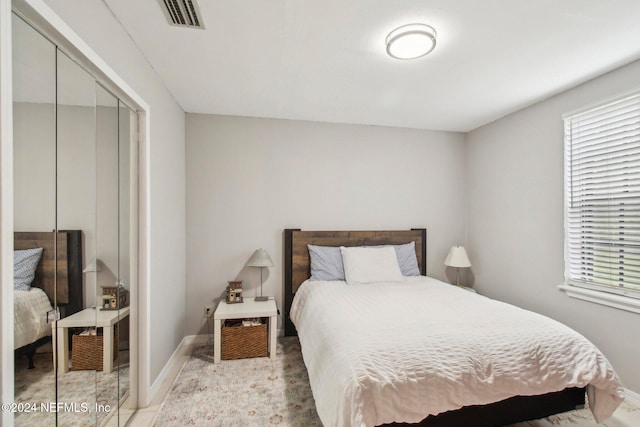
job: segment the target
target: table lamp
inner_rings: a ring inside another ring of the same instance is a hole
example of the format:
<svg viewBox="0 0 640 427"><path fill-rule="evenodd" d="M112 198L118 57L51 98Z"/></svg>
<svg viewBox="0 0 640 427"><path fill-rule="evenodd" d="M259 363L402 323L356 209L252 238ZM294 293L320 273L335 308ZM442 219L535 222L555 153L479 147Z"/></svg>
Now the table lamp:
<svg viewBox="0 0 640 427"><path fill-rule="evenodd" d="M246 266L253 267L260 267L260 296L255 296L255 301L266 301L270 298L267 296L263 296L262 288L263 284L263 280L262 275L264 267L273 267L274 265L269 255L266 250L262 249L257 249L253 254L249 260Z"/></svg>
<svg viewBox="0 0 640 427"><path fill-rule="evenodd" d="M457 272L456 285L459 286L459 272L460 268L467 268L472 266L466 252L465 248L461 246L453 246L450 250L444 262L445 265L451 267L455 267Z"/></svg>

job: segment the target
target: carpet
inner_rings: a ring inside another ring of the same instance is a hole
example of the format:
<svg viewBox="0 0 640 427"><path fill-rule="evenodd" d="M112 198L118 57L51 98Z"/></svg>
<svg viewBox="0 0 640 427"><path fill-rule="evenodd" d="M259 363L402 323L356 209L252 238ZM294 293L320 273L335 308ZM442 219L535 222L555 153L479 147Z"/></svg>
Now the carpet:
<svg viewBox="0 0 640 427"><path fill-rule="evenodd" d="M107 374L95 371L72 371L59 375L57 383L58 391L57 402L67 406L56 406L56 381L51 353L37 353L34 357L35 369L26 369L27 365L26 358L17 359L15 363L15 404L28 404L29 411L15 412L15 426L47 426L56 425L56 415L60 426L92 426L101 425L111 411L115 411L118 400L118 384L120 384L120 399L124 396L129 387L128 364ZM42 410L41 403L52 406L49 411ZM128 357L128 351L119 353Z"/></svg>
<svg viewBox="0 0 640 427"><path fill-rule="evenodd" d="M595 423L593 416L589 408L587 402L587 406L583 409L576 410L550 416L544 419L550 423L548 424L561 426L578 424L591 421ZM621 412L627 412L627 413L640 411L640 408L634 406L624 401L623 401L616 411ZM609 421L605 421L606 424Z"/></svg>
<svg viewBox="0 0 640 427"><path fill-rule="evenodd" d="M278 338L276 359L264 358L243 359L223 361L219 364L214 364L212 346L204 346L196 348L187 360L162 404L155 421L154 427L191 426L231 426L262 427L272 425L297 427L302 426L321 426L316 411L298 341L295 337Z"/></svg>
<svg viewBox="0 0 640 427"><path fill-rule="evenodd" d="M315 407L297 337L278 338L276 361L268 358L259 358L223 361L219 364L213 364L212 345L197 347L186 361L163 402L155 418L154 427L193 426L209 427L214 426L238 426L257 427L278 425L286 427L321 426ZM593 420L590 410L586 408L548 417L544 420L553 425L574 425ZM619 410L636 411L636 407L623 403Z"/></svg>

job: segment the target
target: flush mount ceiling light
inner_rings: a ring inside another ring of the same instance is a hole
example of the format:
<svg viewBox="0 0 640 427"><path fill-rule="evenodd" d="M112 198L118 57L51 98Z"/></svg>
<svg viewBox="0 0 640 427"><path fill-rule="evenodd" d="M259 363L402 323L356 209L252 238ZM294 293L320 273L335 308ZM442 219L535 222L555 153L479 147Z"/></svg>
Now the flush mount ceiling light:
<svg viewBox="0 0 640 427"><path fill-rule="evenodd" d="M436 32L434 28L425 24L408 24L397 28L390 32L386 39L386 51L393 58L406 60L418 58L426 55L432 51L436 45Z"/></svg>

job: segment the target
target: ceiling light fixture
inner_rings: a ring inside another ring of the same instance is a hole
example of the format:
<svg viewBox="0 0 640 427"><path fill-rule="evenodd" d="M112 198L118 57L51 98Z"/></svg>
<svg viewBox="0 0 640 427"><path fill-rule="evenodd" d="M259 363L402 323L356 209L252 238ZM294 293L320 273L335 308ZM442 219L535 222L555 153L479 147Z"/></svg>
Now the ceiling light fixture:
<svg viewBox="0 0 640 427"><path fill-rule="evenodd" d="M419 58L428 54L436 47L436 32L434 28L428 25L416 23L400 26L389 33L386 39L386 51L392 58L406 60Z"/></svg>

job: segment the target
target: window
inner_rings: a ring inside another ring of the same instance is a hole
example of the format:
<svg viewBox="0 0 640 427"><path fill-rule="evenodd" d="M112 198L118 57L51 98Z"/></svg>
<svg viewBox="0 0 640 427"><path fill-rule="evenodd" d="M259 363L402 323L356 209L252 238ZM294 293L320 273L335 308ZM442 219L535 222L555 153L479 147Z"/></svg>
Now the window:
<svg viewBox="0 0 640 427"><path fill-rule="evenodd" d="M640 93L569 116L564 119L565 134L566 208L565 217L566 269L564 289L579 287L600 293L607 293L630 298L640 298Z"/></svg>

